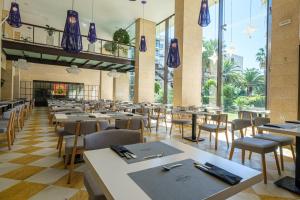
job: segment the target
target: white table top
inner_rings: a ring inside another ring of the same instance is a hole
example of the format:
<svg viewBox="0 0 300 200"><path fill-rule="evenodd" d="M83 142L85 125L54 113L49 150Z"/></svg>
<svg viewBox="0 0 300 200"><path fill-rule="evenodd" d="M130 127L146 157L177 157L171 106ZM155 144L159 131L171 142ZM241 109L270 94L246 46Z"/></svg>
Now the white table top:
<svg viewBox="0 0 300 200"><path fill-rule="evenodd" d="M261 181L262 177L261 172L255 170L204 151L198 149L188 145L172 140L162 141L167 144L171 145L183 151L183 153L173 155L145 161L132 164L128 164L114 152L110 149L106 149L90 151L86 151L84 154L84 159L88 168L92 173L99 185L99 187L105 195L107 199L127 200L129 199L146 200L150 199L148 195L126 174L133 172L135 172L187 159L193 159L202 163L209 162L243 178L243 179L240 183L210 197L209 199L218 200L227 198Z"/></svg>
<svg viewBox="0 0 300 200"><path fill-rule="evenodd" d="M263 126L259 126L257 127L258 131L266 131L276 133L278 133L290 135L300 137L300 124L292 124L296 126L296 128L290 129L277 128L273 127Z"/></svg>

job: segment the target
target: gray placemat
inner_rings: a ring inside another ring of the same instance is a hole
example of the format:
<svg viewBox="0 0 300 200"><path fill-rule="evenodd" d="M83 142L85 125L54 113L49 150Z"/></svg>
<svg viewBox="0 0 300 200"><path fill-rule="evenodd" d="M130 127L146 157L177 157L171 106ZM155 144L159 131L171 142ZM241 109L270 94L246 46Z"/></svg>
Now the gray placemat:
<svg viewBox="0 0 300 200"><path fill-rule="evenodd" d="M164 171L162 166L157 167L148 169L141 171L128 174L135 182L151 199L158 200L198 200L205 199L230 187L231 186L227 184L210 175L205 173L198 169L194 167L194 160L189 159L178 162L169 164L167 166L179 163L183 164L183 166L175 168L169 171Z"/></svg>
<svg viewBox="0 0 300 200"><path fill-rule="evenodd" d="M124 146L138 157L135 159L124 159L128 164L135 163L143 161L145 161L144 157L152 155L163 154L163 156L168 156L180 153L183 153L183 151L161 142L152 142L148 143L144 143L130 145Z"/></svg>

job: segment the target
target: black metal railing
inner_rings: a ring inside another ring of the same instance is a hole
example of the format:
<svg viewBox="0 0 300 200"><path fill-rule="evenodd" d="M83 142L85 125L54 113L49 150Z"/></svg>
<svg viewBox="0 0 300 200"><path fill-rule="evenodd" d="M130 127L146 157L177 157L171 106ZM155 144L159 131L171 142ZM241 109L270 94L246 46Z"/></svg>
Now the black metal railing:
<svg viewBox="0 0 300 200"><path fill-rule="evenodd" d="M28 23L23 22L21 28L14 30L21 33L17 37L15 33L12 37L5 28L8 24L3 25L3 39L9 39L29 43L48 46L52 47L61 48L61 40L63 35L63 31L55 28L51 28L44 26L36 25ZM87 35L82 35L83 47L83 52L87 52L121 58L129 59L134 61L135 55L135 46L131 45L120 44L113 41L105 40L106 39L97 38L97 41L92 45L90 45L87 39Z"/></svg>

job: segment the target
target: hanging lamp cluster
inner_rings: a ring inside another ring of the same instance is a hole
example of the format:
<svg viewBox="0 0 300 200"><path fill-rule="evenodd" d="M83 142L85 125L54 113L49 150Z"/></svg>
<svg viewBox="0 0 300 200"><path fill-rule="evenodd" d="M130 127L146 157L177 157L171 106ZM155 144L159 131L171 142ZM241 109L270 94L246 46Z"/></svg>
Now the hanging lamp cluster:
<svg viewBox="0 0 300 200"><path fill-rule="evenodd" d="M143 7L143 19L142 23L143 29L143 34L141 35L140 44L139 48L140 52L146 52L147 50L147 45L146 40L144 27L145 11L145 5L147 2L146 0L142 0L141 2Z"/></svg>
<svg viewBox="0 0 300 200"><path fill-rule="evenodd" d="M97 41L96 28L94 21L94 0L92 0L92 19L89 27L88 38L87 36L88 41L92 44L96 42Z"/></svg>
<svg viewBox="0 0 300 200"><path fill-rule="evenodd" d="M8 24L13 27L16 28L18 28L22 26L21 18L20 13L19 6L17 2L15 1L11 3L11 6L8 18L7 19Z"/></svg>
<svg viewBox="0 0 300 200"><path fill-rule="evenodd" d="M79 17L79 16L78 12L74 10L74 0L72 0L72 9L67 11L67 16L64 30L62 39L61 46L64 50L70 53L78 53L83 50L82 42L82 38L80 30Z"/></svg>
<svg viewBox="0 0 300 200"><path fill-rule="evenodd" d="M256 32L256 28L252 25L252 0L250 0L250 4L249 9L250 7L249 13L250 17L249 15L249 24L246 26L245 31L244 31L247 36L251 39L253 34Z"/></svg>
<svg viewBox="0 0 300 200"><path fill-rule="evenodd" d="M201 27L206 27L211 23L209 9L208 0L202 0L201 2L201 6L200 11L198 23Z"/></svg>

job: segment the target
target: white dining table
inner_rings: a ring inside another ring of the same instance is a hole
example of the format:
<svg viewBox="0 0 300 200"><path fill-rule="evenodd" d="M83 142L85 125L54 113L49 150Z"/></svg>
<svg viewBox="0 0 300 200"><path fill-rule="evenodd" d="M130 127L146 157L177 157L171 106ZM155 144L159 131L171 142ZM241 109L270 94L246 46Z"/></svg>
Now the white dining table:
<svg viewBox="0 0 300 200"><path fill-rule="evenodd" d="M84 159L87 167L90 171L98 184L99 188L103 192L107 199L124 200L147 200L151 198L127 175L130 173L152 168L184 160L185 159L191 159L203 163L208 162L228 171L243 178L241 182L233 186L231 186L220 192L212 195L206 199L215 200L219 200L228 198L246 189L255 184L259 183L262 179L262 174L261 172L212 154L198 149L189 145L173 140L165 140L160 142L163 142L184 152L182 153L172 155L139 162L131 164L128 164L114 152L110 149L105 149L89 151L84 152Z"/></svg>

